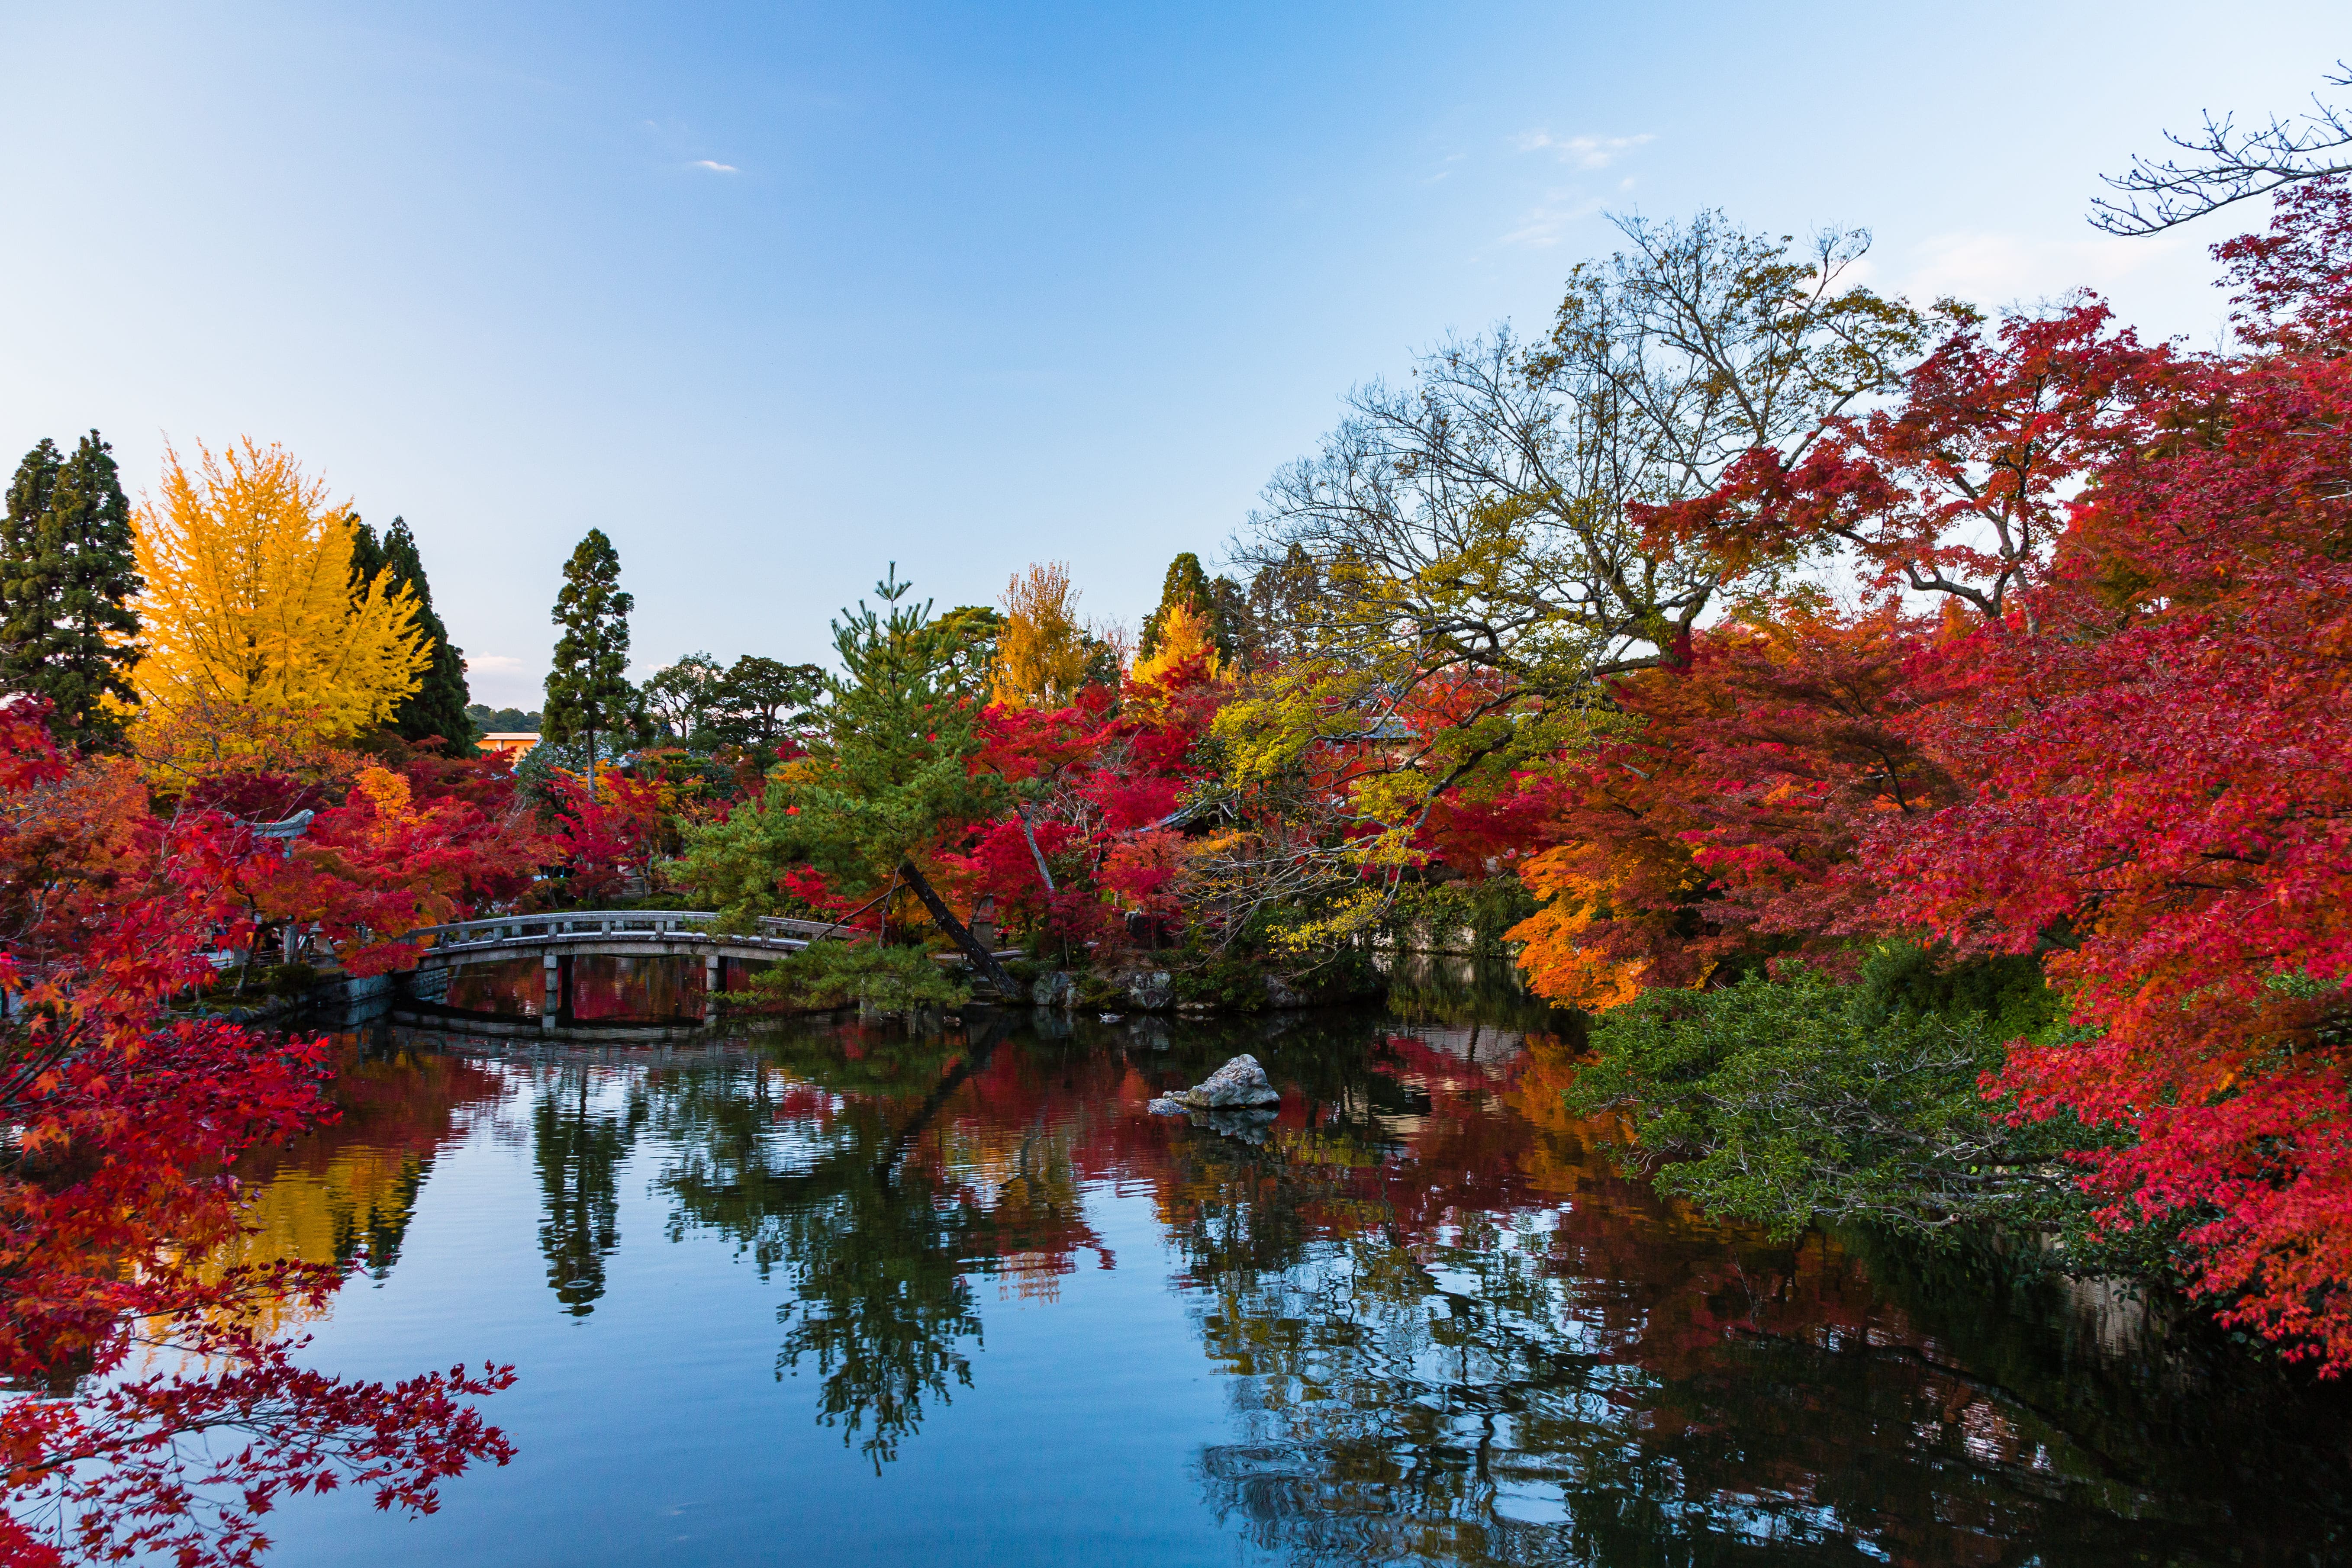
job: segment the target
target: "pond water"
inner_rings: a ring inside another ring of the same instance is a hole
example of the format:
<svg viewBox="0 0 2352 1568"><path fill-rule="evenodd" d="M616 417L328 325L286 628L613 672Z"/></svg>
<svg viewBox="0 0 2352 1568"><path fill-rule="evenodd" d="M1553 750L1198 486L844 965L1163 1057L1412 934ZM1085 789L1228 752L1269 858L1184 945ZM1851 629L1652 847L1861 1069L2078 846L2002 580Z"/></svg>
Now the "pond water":
<svg viewBox="0 0 2352 1568"><path fill-rule="evenodd" d="M820 1021L672 1047L629 1047L387 1028L352 1041L341 1123L256 1165L264 1250L372 1259L310 1333L306 1360L347 1374L388 1377L458 1361L513 1363L520 1383L488 1404L520 1457L446 1485L439 1514L404 1522L352 1496L293 1501L274 1521L286 1564L898 1563L2213 1563L2342 1562L2352 1536L2352 1405L2106 1294L1818 1234L1787 1246L1707 1221L1619 1176L1559 1101L1575 1051L1540 1011L1459 1004L1199 1025L982 1015L933 1033ZM1144 1113L1147 1099L1252 1050L1285 1091L1279 1119L1242 1137Z"/></svg>

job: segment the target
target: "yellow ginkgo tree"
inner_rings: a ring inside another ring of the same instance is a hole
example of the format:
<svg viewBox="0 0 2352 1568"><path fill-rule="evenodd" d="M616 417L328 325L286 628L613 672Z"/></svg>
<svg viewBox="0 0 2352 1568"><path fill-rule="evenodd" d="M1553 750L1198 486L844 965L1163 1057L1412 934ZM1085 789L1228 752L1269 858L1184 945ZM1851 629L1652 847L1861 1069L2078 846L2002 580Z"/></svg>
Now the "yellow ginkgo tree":
<svg viewBox="0 0 2352 1568"><path fill-rule="evenodd" d="M350 580L356 516L283 448L246 438L216 454L200 444L193 468L167 447L159 489L139 509L135 527L138 566L147 588L138 602L147 651L135 674L142 706L142 727L173 752L198 739L192 728L215 733L209 749L220 751L220 731L253 728L244 718L278 731L289 721L311 741L355 736L389 719L402 698L415 690L432 653L410 587L394 584L389 569L362 585Z"/></svg>
<svg viewBox="0 0 2352 1568"><path fill-rule="evenodd" d="M1068 703L1087 680L1095 649L1076 613L1078 592L1072 584L1066 562L1029 565L1025 574L1013 576L1001 600L1006 614L997 637L992 688L992 700L1015 707L1056 707Z"/></svg>

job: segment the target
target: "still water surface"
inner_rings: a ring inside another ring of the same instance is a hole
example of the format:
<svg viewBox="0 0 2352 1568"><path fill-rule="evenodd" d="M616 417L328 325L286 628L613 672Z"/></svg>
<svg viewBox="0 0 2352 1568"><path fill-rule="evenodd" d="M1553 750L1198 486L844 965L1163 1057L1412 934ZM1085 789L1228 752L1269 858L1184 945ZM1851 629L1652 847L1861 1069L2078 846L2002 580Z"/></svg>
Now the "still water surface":
<svg viewBox="0 0 2352 1568"><path fill-rule="evenodd" d="M2352 1535L2352 1405L2099 1294L1816 1234L1788 1247L1706 1221L1620 1177L1558 1102L1574 1052L1540 1015L1457 1005L1197 1025L987 1018L936 1034L817 1022L679 1047L561 1046L379 1028L340 1079L344 1121L256 1167L266 1248L373 1260L310 1332L314 1363L352 1375L392 1377L458 1360L513 1363L521 1381L488 1405L521 1456L448 1485L439 1515L404 1523L352 1497L296 1501L275 1521L285 1564L919 1563L2214 1563L2343 1562ZM1286 1091L1278 1121L1237 1135L1145 1115L1144 1101L1250 1049Z"/></svg>

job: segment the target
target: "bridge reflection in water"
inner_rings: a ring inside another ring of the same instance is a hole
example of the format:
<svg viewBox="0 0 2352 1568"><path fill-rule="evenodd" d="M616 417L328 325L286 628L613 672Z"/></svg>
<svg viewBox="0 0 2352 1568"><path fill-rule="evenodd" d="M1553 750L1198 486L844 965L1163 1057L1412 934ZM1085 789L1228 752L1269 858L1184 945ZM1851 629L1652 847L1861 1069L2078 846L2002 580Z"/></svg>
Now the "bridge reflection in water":
<svg viewBox="0 0 2352 1568"><path fill-rule="evenodd" d="M555 1024L699 1022L709 1013L712 973L700 956L581 954L559 955L555 970ZM536 956L494 959L454 968L441 1005L450 1012L488 1018L540 1021L548 1017L548 968L543 959ZM720 959L716 976L719 992L743 990L761 965L740 959Z"/></svg>

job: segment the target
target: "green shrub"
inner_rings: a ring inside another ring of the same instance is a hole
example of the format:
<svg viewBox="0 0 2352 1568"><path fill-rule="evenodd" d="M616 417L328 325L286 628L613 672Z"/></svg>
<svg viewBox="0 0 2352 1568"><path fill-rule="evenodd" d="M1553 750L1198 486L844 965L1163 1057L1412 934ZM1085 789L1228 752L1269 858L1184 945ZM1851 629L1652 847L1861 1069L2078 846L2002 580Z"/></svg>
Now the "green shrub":
<svg viewBox="0 0 2352 1568"><path fill-rule="evenodd" d="M1986 1031L2003 1042L2021 1037L2040 1037L2058 1024L2065 1012L2063 995L2046 986L2038 961L2029 955L1996 956L1953 964L1935 949L1911 942L1886 942L1874 947L1862 965L1852 1001L1859 1017L1873 1020L1901 1015L1936 1014L1952 1019L1977 1018Z"/></svg>
<svg viewBox="0 0 2352 1568"><path fill-rule="evenodd" d="M1177 967L1171 969L1172 992L1180 1002L1209 1005L1221 1010L1247 1012L1264 1009L1267 1005L1265 984L1266 964L1242 957L1215 955L1198 962L1195 967Z"/></svg>
<svg viewBox="0 0 2352 1568"><path fill-rule="evenodd" d="M2072 1186L2053 1162L2072 1131L2053 1124L2014 1129L1983 1096L1980 1080L2001 1064L2012 1021L2054 1012L2034 974L2032 988L2006 968L1969 977L1898 953L1875 955L1861 984L1844 987L1791 963L1776 981L1757 974L1719 991L1654 991L1601 1017L1591 1034L1593 1055L1567 1096L1572 1110L1623 1112L1633 1142L1614 1151L1625 1169L1653 1173L1660 1189L1785 1237L1815 1222L1864 1224L1897 1233L1945 1237L1977 1221L2032 1220L2068 1203Z"/></svg>
<svg viewBox="0 0 2352 1568"><path fill-rule="evenodd" d="M1388 925L1392 935L1402 945L1423 937L1439 939L1467 928L1473 938L1472 952L1482 956L1503 953L1507 931L1536 911L1537 901L1516 875L1501 874L1476 882L1458 881L1409 883L1401 887Z"/></svg>
<svg viewBox="0 0 2352 1568"><path fill-rule="evenodd" d="M830 942L817 942L760 971L751 978L751 1001L808 1011L857 1005L874 1011L901 1013L925 1006L958 1006L970 1000L971 990L919 948Z"/></svg>

